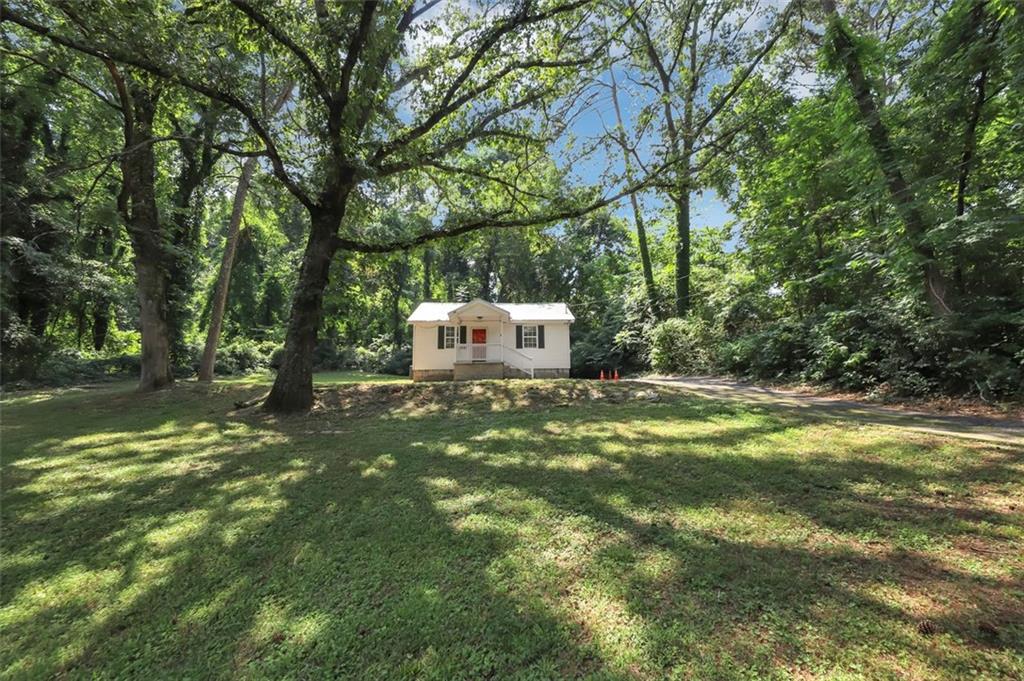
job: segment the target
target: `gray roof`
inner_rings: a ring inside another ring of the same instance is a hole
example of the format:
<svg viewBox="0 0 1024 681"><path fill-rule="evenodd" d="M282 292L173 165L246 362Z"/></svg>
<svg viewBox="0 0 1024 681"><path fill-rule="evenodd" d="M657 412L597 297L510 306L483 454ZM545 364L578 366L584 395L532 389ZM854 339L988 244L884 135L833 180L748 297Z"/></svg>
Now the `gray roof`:
<svg viewBox="0 0 1024 681"><path fill-rule="evenodd" d="M566 321L571 322L575 319L565 303L484 303L491 305L507 312L512 322L539 321ZM448 322L450 313L468 304L464 302L424 302L419 304L408 318L407 322Z"/></svg>

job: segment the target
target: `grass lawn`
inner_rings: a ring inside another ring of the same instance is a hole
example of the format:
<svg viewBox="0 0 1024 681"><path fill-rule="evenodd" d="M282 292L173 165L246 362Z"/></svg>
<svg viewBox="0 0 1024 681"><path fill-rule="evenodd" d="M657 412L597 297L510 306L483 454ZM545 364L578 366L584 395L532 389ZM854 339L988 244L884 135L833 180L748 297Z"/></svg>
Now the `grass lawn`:
<svg viewBox="0 0 1024 681"><path fill-rule="evenodd" d="M267 390L265 384L233 381L139 397L126 385L9 397L3 404L3 532L0 671L5 677L485 679L585 677L603 679L717 678L1023 678L1024 663L1024 452L1016 449L803 417L692 398L660 388L660 400L635 399L630 386L562 381L449 385L351 384L322 389L320 408L308 417L274 418L232 405Z"/></svg>

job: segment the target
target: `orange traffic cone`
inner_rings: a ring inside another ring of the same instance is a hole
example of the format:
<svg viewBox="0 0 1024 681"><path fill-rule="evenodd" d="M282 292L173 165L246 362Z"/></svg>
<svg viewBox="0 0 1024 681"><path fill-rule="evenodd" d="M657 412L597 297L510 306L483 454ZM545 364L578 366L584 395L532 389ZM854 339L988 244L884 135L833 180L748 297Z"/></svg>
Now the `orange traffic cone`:
<svg viewBox="0 0 1024 681"><path fill-rule="evenodd" d="M619 373L617 369L617 367L614 371L614 381L619 381Z"/></svg>
<svg viewBox="0 0 1024 681"><path fill-rule="evenodd" d="M605 379L605 373L603 369L600 370L599 380L604 381Z"/></svg>

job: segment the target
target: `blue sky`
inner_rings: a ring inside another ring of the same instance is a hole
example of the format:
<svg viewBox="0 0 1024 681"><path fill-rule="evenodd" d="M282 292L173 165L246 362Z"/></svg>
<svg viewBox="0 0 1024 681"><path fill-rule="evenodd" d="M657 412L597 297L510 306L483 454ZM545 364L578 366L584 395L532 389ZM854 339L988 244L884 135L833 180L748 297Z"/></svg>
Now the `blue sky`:
<svg viewBox="0 0 1024 681"><path fill-rule="evenodd" d="M587 159L575 163L564 151L565 140L559 140L548 150L560 167L571 165L570 179L575 184L586 186L602 185L606 196L621 190L622 184L612 187L603 175L608 169L620 176L624 170L621 154L616 148L609 155L599 150ZM570 131L582 144L604 136L606 131L614 128L616 119L609 88L599 86L594 89L600 94L573 122ZM709 227L720 227L733 220L734 216L714 190L709 189L691 194L691 224L694 232ZM614 68L619 88L619 99L627 133L631 131L636 114L651 100L649 92L639 92L628 83L629 67L623 63ZM659 192L652 190L641 193L640 198L648 225L655 230L663 231L670 220L658 220L664 215L665 199ZM638 155L656 164L658 155L649 146L659 140L649 132L644 143L638 147ZM497 3L502 0L450 0L469 12L480 11L481 4ZM633 217L629 198L622 198L613 211L633 224ZM714 85L728 80L730 73L723 72L716 78L713 73L705 84L705 95ZM784 0L759 0L757 7L780 7ZM416 39L422 45L433 43L445 36L423 36ZM444 11L442 4L427 13L426 17L434 17ZM765 18L761 17L746 29L753 30L764 25ZM607 73L600 78L606 85L610 80ZM727 247L733 247L736 241L733 237Z"/></svg>
<svg viewBox="0 0 1024 681"><path fill-rule="evenodd" d="M570 131L581 140L604 136L606 129L614 129L616 120L609 88L601 88L602 94L575 121ZM698 230L708 227L720 227L735 218L714 190L708 189L691 195L691 229ZM599 151L588 161L573 166L573 178L581 184L592 185L600 182L602 173L608 166L616 173L621 173L624 168L621 156L617 150L609 157ZM627 70L622 67L615 67L616 77L619 87L619 101L627 133L632 128L635 116L647 102L637 98L635 93L628 92L625 85ZM650 190L639 194L647 222L653 227L665 204L664 196L656 191ZM615 213L633 223L633 214L628 198L622 198L616 207ZM639 154L642 158L654 156L650 150ZM601 79L607 83L610 78L606 75ZM605 193L614 193L614 189L608 189ZM558 154L557 148L553 153Z"/></svg>

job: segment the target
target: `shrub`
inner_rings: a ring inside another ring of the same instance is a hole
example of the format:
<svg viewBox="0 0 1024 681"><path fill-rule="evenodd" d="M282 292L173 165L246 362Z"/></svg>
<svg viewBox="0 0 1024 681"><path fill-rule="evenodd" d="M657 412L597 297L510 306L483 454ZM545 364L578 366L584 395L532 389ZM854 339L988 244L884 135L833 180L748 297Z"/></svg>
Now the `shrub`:
<svg viewBox="0 0 1024 681"><path fill-rule="evenodd" d="M724 343L717 358L717 364L727 372L742 376L758 379L777 379L795 376L806 363L809 352L807 341L807 330L801 322L785 320L768 326L760 331L740 337L733 341Z"/></svg>
<svg viewBox="0 0 1024 681"><path fill-rule="evenodd" d="M855 309L826 311L802 320L779 320L722 345L717 367L732 374L758 379L800 380L892 397L915 397L933 394L976 394L986 400L1021 399L1024 395L1024 342L1021 325L1012 315L964 315L936 320L920 309L875 300Z"/></svg>
<svg viewBox="0 0 1024 681"><path fill-rule="evenodd" d="M709 323L698 317L668 319L654 328L651 337L651 368L658 373L703 373L714 371L716 350L722 342L722 338Z"/></svg>
<svg viewBox="0 0 1024 681"><path fill-rule="evenodd" d="M355 363L360 370L368 372L401 375L408 375L411 364L411 348L408 344L397 345L387 336L380 336L371 342L369 346L355 349Z"/></svg>
<svg viewBox="0 0 1024 681"><path fill-rule="evenodd" d="M40 363L31 383L46 386L62 386L111 378L137 378L141 368L139 355L123 355L103 358L91 357L80 351L72 349L65 349L48 354Z"/></svg>
<svg viewBox="0 0 1024 681"><path fill-rule="evenodd" d="M338 345L333 339L326 338L320 340L314 349L313 358L313 365L314 371L337 371L354 368L357 364L355 353L349 346Z"/></svg>

